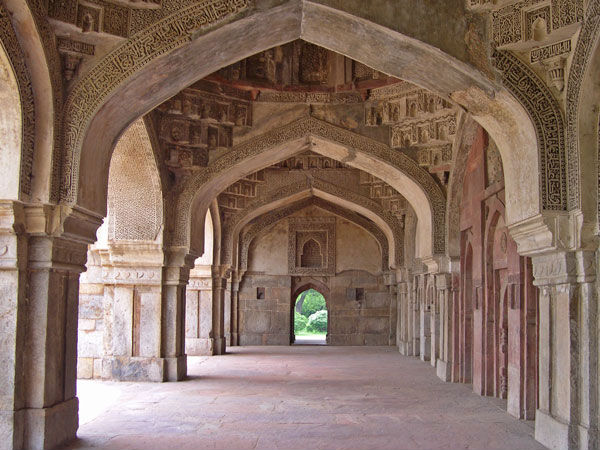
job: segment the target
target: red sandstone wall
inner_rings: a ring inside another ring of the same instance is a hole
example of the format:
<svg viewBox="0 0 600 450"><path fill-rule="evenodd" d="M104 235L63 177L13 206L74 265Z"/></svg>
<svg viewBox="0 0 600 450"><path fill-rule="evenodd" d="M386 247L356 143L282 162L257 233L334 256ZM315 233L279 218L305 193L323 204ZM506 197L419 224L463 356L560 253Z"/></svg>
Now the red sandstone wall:
<svg viewBox="0 0 600 450"><path fill-rule="evenodd" d="M461 241L461 274L456 333L458 333L458 367L455 373L457 381L472 382L474 391L480 394L506 398L508 411L518 417L533 418L536 406L537 378L537 290L533 287L530 260L518 256L516 244L509 235L505 222L504 178L497 148L481 129L471 148L465 173L460 219Z"/></svg>

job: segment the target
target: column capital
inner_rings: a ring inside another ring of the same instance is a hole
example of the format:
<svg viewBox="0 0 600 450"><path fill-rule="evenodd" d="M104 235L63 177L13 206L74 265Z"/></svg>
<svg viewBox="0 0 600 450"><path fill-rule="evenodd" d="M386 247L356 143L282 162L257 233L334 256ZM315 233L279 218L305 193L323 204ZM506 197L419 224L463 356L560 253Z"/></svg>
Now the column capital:
<svg viewBox="0 0 600 450"><path fill-rule="evenodd" d="M436 273L435 276L434 274L435 278L436 289L441 290L452 289L452 274L450 273Z"/></svg>
<svg viewBox="0 0 600 450"><path fill-rule="evenodd" d="M534 283L537 286L547 286L573 283L592 282L596 280L596 259L595 252L590 250L580 250L576 251L560 251L532 256Z"/></svg>
<svg viewBox="0 0 600 450"><path fill-rule="evenodd" d="M511 236L517 244L519 254L523 256L532 256L550 252L563 251L572 251L581 246L583 229L583 217L579 209L571 212L555 211L546 211L521 221L510 224L508 228Z"/></svg>
<svg viewBox="0 0 600 450"><path fill-rule="evenodd" d="M229 279L230 278L232 274L232 270L231 266L226 264L227 265L213 265L211 269L211 271L213 278Z"/></svg>

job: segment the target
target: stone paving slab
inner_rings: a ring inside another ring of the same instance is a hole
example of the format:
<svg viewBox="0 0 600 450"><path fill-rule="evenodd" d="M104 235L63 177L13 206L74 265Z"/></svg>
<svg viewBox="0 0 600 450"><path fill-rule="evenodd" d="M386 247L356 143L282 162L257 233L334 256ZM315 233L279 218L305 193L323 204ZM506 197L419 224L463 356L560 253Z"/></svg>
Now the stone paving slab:
<svg viewBox="0 0 600 450"><path fill-rule="evenodd" d="M188 359L189 380L178 383L123 383L79 380L80 418L79 439L69 445L67 449L132 449L136 450L193 449L284 449L288 450L329 449L544 449L533 438L533 423L515 420L505 412L503 400L476 396L467 385L445 383L438 379L430 365L413 358L401 356L393 347L290 346L286 347L233 347L228 355Z"/></svg>

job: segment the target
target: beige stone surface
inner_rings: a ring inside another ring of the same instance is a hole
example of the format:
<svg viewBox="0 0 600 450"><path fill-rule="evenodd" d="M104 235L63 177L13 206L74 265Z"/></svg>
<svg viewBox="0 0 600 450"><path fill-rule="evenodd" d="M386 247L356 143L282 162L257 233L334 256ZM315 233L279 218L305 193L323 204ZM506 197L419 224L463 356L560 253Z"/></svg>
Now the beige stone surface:
<svg viewBox="0 0 600 450"><path fill-rule="evenodd" d="M489 449L540 449L545 448L533 440L531 424L518 421L502 412L500 401L476 396L464 386L443 383L423 364L413 359L401 356L390 348L295 346L291 347L241 347L224 356L191 359L189 368L190 380L180 384L149 385L137 383L102 383L94 381L79 382L81 413L85 420L78 433L78 441L65 448L134 449L191 448L290 449L379 449L383 448L430 449L474 448Z"/></svg>

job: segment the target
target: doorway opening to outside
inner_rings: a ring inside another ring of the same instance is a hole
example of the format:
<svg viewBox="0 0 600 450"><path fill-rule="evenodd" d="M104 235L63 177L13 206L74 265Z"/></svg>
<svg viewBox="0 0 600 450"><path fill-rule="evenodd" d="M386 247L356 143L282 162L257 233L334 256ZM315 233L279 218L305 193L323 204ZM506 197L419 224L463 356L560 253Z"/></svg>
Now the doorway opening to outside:
<svg viewBox="0 0 600 450"><path fill-rule="evenodd" d="M294 309L294 319L293 323L294 339L294 344L315 345L326 345L326 339L328 328L328 312L324 296L315 289L310 288L300 293L295 300Z"/></svg>

